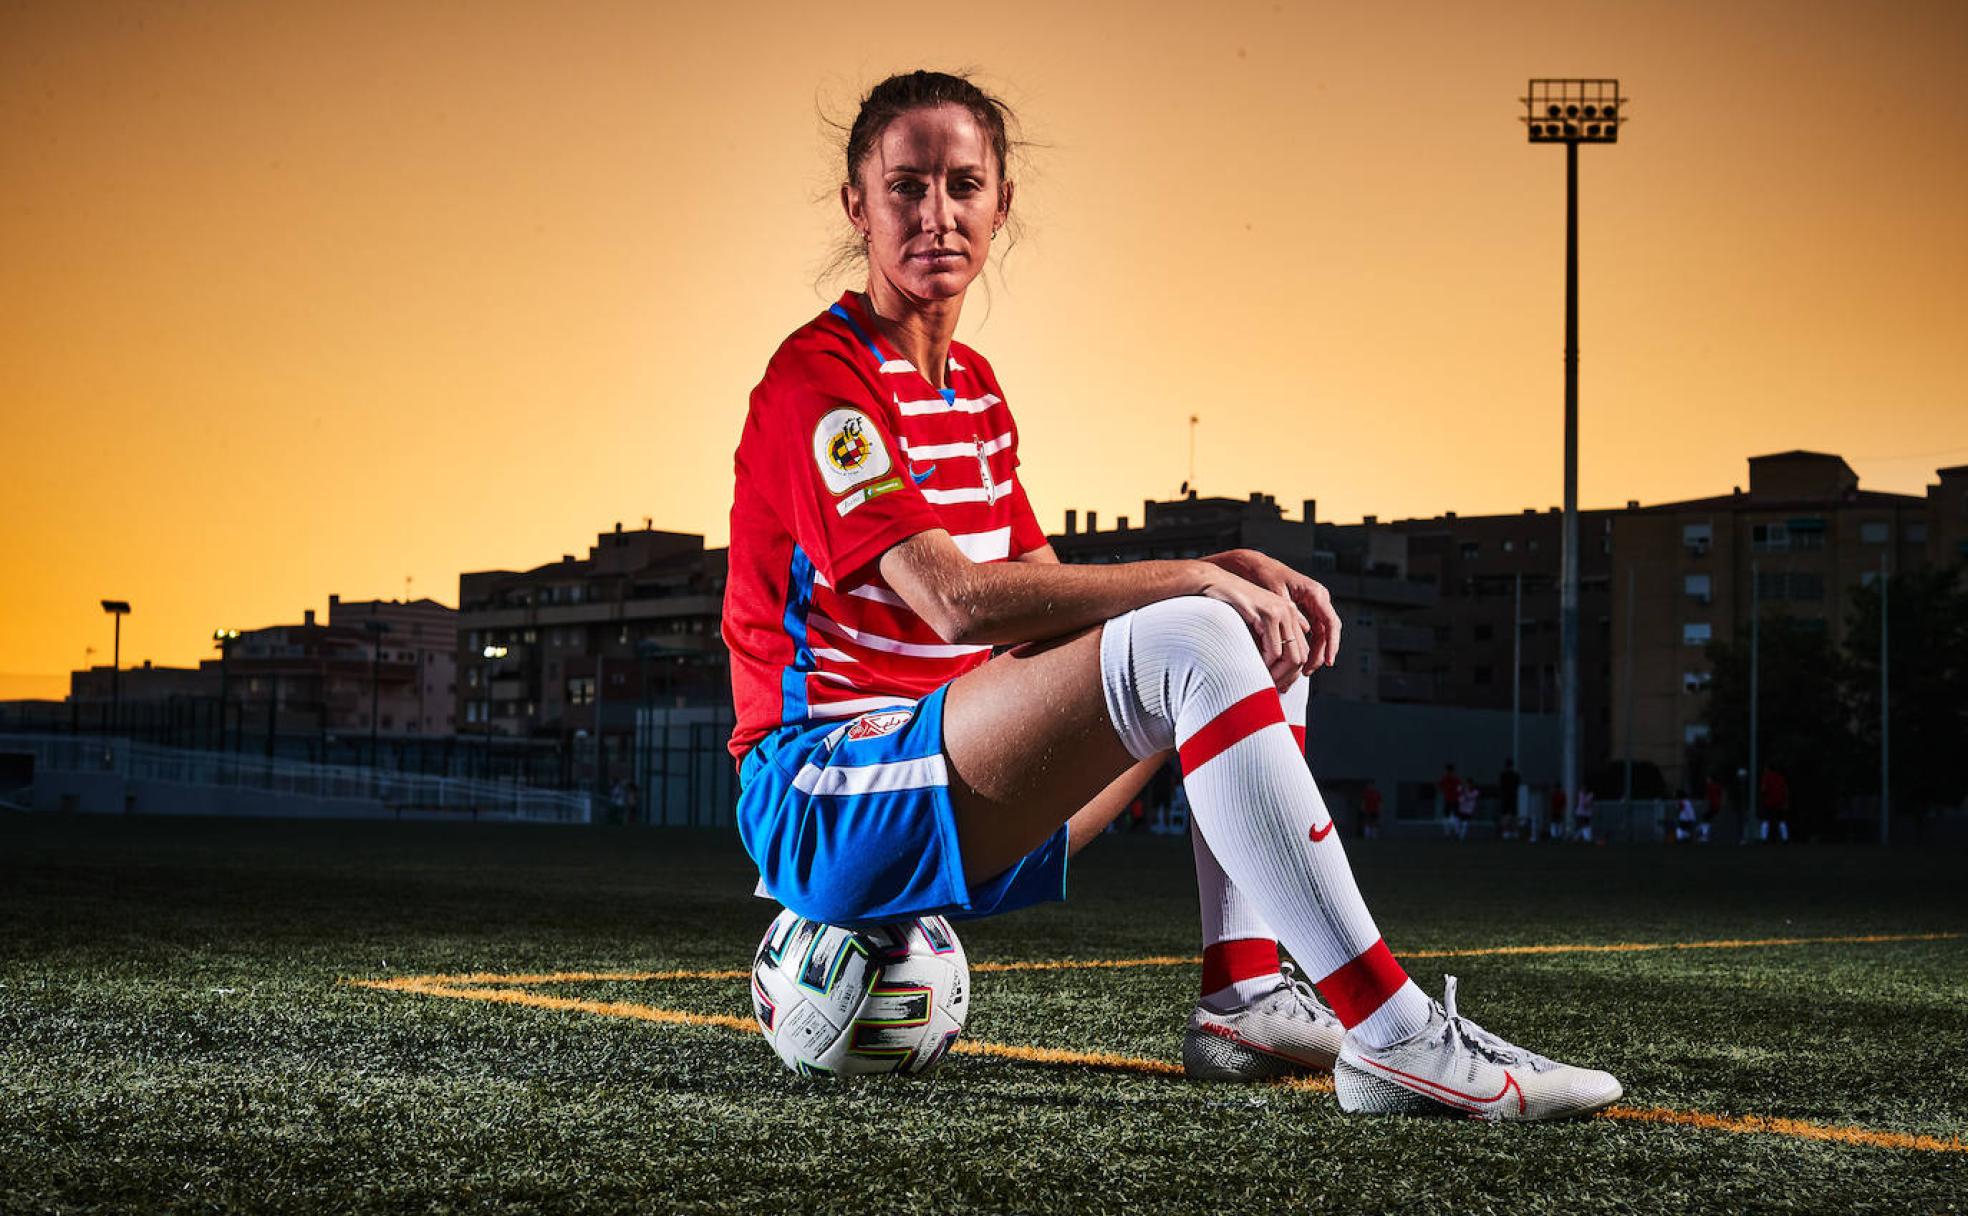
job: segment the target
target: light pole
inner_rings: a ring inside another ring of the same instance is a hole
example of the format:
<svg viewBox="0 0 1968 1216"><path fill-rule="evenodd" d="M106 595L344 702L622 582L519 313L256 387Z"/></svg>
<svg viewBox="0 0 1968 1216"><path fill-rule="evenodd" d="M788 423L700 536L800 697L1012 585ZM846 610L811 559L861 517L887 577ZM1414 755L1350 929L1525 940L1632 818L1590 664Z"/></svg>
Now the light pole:
<svg viewBox="0 0 1968 1216"><path fill-rule="evenodd" d="M492 701L491 686L495 662L508 654L508 647L488 642L482 649L482 658L486 661L483 673L484 694L483 698L484 712L483 733L485 741L486 776L491 778L491 762Z"/></svg>
<svg viewBox="0 0 1968 1216"><path fill-rule="evenodd" d="M1754 815L1759 822L1759 834L1763 829L1760 824L1761 769L1759 765L1760 656L1760 567L1756 560L1750 562L1751 589L1751 640L1749 702L1749 765L1747 803L1745 811L1745 830L1747 834L1748 817Z"/></svg>
<svg viewBox="0 0 1968 1216"><path fill-rule="evenodd" d="M130 602L104 599L100 601L103 610L115 618L114 643L112 670L112 723L120 723L120 617L131 612Z"/></svg>
<svg viewBox="0 0 1968 1216"><path fill-rule="evenodd" d="M1532 144L1562 144L1566 150L1567 171L1564 470L1561 612L1561 709L1563 782L1568 805L1576 799L1579 787L1579 524L1577 506L1577 311L1577 154L1580 143L1615 144L1627 99L1619 95L1618 79L1531 79L1525 97L1527 134Z"/></svg>
<svg viewBox="0 0 1968 1216"><path fill-rule="evenodd" d="M390 631L389 623L370 617L362 622L364 628L370 635L372 654L371 674L372 696L369 764L373 768L378 766L379 664L383 635Z"/></svg>
<svg viewBox="0 0 1968 1216"><path fill-rule="evenodd" d="M227 749L229 707L228 684L230 646L240 636L238 629L216 628L212 635L215 645L221 652L221 714L220 749L222 753Z"/></svg>
<svg viewBox="0 0 1968 1216"><path fill-rule="evenodd" d="M1880 696L1881 700L1880 795L1879 829L1881 846L1889 844L1890 810L1890 728L1888 621L1890 601L1890 579L1887 555L1882 553L1878 582L1880 589Z"/></svg>

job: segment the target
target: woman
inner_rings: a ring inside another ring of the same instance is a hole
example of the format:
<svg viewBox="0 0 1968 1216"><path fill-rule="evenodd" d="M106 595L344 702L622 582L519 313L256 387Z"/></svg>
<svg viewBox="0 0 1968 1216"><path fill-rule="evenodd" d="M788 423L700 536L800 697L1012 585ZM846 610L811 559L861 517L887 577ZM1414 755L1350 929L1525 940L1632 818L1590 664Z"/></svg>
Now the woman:
<svg viewBox="0 0 1968 1216"><path fill-rule="evenodd" d="M867 282L785 340L754 391L738 450L724 633L732 658L742 837L769 894L806 917L836 923L878 922L934 913L977 917L1063 897L1067 858L1106 826L1173 750L1191 802L1205 938L1204 992L1185 1034L1184 1064L1193 1076L1233 1079L1333 1066L1343 1109L1545 1119L1600 1108L1621 1093L1610 1075L1562 1066L1511 1046L1455 1014L1452 978L1445 1007L1423 996L1379 939L1302 754L1308 673L1336 659L1341 626L1321 585L1255 552L1085 568L1058 565L1018 480L1017 431L989 362L952 338L966 294L1012 214L1005 107L963 78L921 71L886 79L865 98L849 135L840 201L867 259ZM1330 1011L1278 957L1279 940L1317 980Z"/></svg>

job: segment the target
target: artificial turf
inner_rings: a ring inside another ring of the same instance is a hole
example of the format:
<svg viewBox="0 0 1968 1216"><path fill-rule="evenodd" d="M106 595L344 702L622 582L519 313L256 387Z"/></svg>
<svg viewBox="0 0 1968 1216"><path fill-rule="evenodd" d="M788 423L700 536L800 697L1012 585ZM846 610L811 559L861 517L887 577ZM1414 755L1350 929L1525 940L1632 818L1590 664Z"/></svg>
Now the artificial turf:
<svg viewBox="0 0 1968 1216"><path fill-rule="evenodd" d="M733 838L706 832L484 825L282 823L36 816L0 813L0 1212L217 1211L1241 1212L1960 1211L1968 1207L1968 1155L1603 1118L1535 1126L1345 1117L1330 1094L1298 1087L1206 1085L1126 1070L959 1056L925 1078L802 1081L783 1070L762 1040L742 1032L365 989L344 981L429 973L686 970L742 968L771 915ZM1968 936L1916 941L1412 959L1409 969L1431 991L1453 970L1463 1011L1509 1039L1620 1075L1629 1107L1781 1118L1959 1141L1968 1138ZM1968 933L1962 852L1807 847L1602 848L1348 841L1361 883L1396 953L1509 945ZM973 963L1195 954L1190 850L1183 840L1113 836L1074 860L1071 901L959 927ZM1188 964L1119 969L977 972L967 1039L1174 1060L1198 975ZM742 980L539 984L560 995L748 1017Z"/></svg>

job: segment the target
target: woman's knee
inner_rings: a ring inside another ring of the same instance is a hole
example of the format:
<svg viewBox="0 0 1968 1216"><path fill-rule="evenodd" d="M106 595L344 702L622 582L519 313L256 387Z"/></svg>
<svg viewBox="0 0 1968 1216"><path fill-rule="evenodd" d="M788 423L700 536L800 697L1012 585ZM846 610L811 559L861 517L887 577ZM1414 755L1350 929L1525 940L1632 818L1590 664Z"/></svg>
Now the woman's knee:
<svg viewBox="0 0 1968 1216"><path fill-rule="evenodd" d="M1235 609L1225 602L1204 596L1189 595L1162 600L1133 611L1133 627L1137 637L1150 638L1191 649L1214 651L1233 641L1249 642L1248 627Z"/></svg>

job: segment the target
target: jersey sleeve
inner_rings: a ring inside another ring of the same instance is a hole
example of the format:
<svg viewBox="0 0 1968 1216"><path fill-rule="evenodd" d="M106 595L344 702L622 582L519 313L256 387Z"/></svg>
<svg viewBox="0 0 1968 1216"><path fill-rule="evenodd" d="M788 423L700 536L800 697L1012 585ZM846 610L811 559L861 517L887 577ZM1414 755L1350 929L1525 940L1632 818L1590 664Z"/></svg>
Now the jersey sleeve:
<svg viewBox="0 0 1968 1216"><path fill-rule="evenodd" d="M911 479L883 409L864 382L840 360L824 353L809 355L776 369L754 394L754 407L770 457L761 463L776 483L768 489L781 501L793 540L828 581L837 586L897 543L919 533L945 526Z"/></svg>

